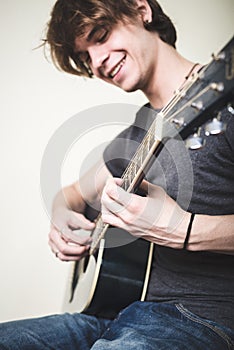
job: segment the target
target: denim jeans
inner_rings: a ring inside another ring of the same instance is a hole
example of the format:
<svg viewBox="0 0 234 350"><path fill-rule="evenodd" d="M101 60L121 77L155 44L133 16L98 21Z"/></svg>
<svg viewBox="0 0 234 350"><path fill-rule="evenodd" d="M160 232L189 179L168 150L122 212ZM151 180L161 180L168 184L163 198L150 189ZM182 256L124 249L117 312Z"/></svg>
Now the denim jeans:
<svg viewBox="0 0 234 350"><path fill-rule="evenodd" d="M77 313L49 316L39 318L9 322L0 324L0 349L15 350L89 350L160 350L164 349L171 350L217 350L234 349L234 331L216 324L216 323L199 317L186 309L181 304L175 305L163 303L139 302L135 302L119 313L116 319L112 321L101 319L95 317Z"/></svg>

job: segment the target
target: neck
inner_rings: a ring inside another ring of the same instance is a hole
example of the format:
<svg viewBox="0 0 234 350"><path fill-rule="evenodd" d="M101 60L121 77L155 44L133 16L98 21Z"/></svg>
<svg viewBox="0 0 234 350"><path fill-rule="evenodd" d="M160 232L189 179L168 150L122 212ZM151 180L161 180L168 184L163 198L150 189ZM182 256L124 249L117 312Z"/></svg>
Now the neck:
<svg viewBox="0 0 234 350"><path fill-rule="evenodd" d="M186 80L187 75L197 72L202 65L196 64L186 59L179 54L174 48L163 42L162 41L158 47L157 58L157 64L147 86L142 90L146 96L152 106L156 109L160 109L164 107L174 95L177 90L181 87Z"/></svg>

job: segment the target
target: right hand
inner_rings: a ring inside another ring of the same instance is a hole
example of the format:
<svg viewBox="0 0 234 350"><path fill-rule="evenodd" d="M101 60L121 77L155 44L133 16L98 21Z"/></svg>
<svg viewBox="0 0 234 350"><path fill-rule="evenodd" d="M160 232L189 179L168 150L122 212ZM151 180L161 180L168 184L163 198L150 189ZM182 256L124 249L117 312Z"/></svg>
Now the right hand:
<svg viewBox="0 0 234 350"><path fill-rule="evenodd" d="M94 229L95 224L87 219L83 214L75 212L67 208L63 207L54 211L53 216L51 222L51 229L49 233L49 245L52 251L60 260L65 261L78 261L87 254L90 247L91 240L90 235L90 231Z"/></svg>

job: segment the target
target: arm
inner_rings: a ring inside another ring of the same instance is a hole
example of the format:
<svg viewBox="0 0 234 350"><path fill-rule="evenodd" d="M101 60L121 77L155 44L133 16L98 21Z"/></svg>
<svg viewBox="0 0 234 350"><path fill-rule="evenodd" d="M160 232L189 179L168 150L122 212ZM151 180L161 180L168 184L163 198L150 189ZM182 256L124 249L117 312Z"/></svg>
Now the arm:
<svg viewBox="0 0 234 350"><path fill-rule="evenodd" d="M144 182L143 187L147 186L148 197L141 197L137 195L128 193L118 186L121 183L119 179L108 181L104 189L102 199L102 214L104 222L124 229L137 237L141 237L157 244L179 249L183 248L191 216L191 213L185 211L172 199L167 195L163 189L157 186ZM215 216L201 215L195 215L187 247L188 250L204 250L217 251L230 254L234 252L234 236L233 231L234 215Z"/></svg>
<svg viewBox="0 0 234 350"><path fill-rule="evenodd" d="M95 227L94 223L87 219L84 214L87 204L91 205L96 209L100 208L100 195L107 179L111 175L103 163L98 163L93 167L78 181L62 189L56 196L54 200L52 210L51 229L49 233L49 244L52 250L60 260L68 261L71 260L78 260L86 254L89 248L90 238L90 231Z"/></svg>
<svg viewBox="0 0 234 350"><path fill-rule="evenodd" d="M234 215L211 216L207 215L195 215L190 236L188 243L187 250L206 250L219 252L221 253L234 254Z"/></svg>

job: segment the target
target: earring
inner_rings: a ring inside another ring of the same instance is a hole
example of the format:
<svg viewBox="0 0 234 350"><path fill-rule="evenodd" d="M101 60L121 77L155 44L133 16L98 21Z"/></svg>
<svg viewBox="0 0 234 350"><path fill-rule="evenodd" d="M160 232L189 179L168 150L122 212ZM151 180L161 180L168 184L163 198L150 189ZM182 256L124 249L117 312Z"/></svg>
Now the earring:
<svg viewBox="0 0 234 350"><path fill-rule="evenodd" d="M153 22L147 19L144 21L144 25L146 26L152 23Z"/></svg>

